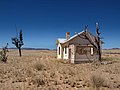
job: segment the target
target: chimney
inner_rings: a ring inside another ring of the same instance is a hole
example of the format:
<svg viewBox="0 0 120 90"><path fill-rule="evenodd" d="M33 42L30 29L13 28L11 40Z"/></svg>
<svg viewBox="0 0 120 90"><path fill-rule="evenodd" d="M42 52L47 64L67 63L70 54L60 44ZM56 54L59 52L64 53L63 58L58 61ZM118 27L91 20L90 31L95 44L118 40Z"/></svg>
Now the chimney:
<svg viewBox="0 0 120 90"><path fill-rule="evenodd" d="M70 32L66 32L66 39L68 40L70 37Z"/></svg>

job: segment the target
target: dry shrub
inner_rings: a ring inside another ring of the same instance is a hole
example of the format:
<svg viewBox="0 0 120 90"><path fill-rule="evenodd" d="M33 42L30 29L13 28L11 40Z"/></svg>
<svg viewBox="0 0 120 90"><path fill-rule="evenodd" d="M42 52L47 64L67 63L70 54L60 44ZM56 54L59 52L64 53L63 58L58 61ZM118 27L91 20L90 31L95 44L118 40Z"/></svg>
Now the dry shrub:
<svg viewBox="0 0 120 90"><path fill-rule="evenodd" d="M39 71L43 70L45 66L42 62L36 62L34 66L35 69Z"/></svg>
<svg viewBox="0 0 120 90"><path fill-rule="evenodd" d="M99 61L95 61L91 64L94 69L98 69L100 67L101 63Z"/></svg>
<svg viewBox="0 0 120 90"><path fill-rule="evenodd" d="M46 70L50 70L54 71L56 68L56 64L58 63L54 62L52 61L54 60L46 60L45 59L44 64L46 67L45 68Z"/></svg>
<svg viewBox="0 0 120 90"><path fill-rule="evenodd" d="M91 83L93 87L95 90L99 90L100 88L101 87L102 87L105 80L100 76L98 75L94 75L90 78L91 82Z"/></svg>
<svg viewBox="0 0 120 90"><path fill-rule="evenodd" d="M4 62L8 61L7 60L7 56L8 57L6 54L7 51L3 49L4 50L0 51L0 60Z"/></svg>
<svg viewBox="0 0 120 90"><path fill-rule="evenodd" d="M58 63L54 62L51 62L51 60L39 60L41 61L37 61L34 65L34 68L39 71L46 70L44 71L48 70L52 70L51 69L53 70L56 69L56 64Z"/></svg>
<svg viewBox="0 0 120 90"><path fill-rule="evenodd" d="M35 85L37 85L38 88L40 85L45 85L45 83L46 81L44 76L42 75L38 75L34 77L33 78L31 82Z"/></svg>

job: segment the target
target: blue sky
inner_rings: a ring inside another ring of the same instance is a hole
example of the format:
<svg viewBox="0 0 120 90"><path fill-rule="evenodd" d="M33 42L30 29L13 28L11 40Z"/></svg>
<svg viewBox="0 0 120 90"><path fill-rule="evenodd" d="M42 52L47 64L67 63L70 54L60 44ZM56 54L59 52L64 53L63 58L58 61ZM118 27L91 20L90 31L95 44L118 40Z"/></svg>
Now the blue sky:
<svg viewBox="0 0 120 90"><path fill-rule="evenodd" d="M102 40L106 43L103 46L103 48L110 48L119 47L120 49L120 39L119 41L120 35L120 0L0 0L0 47L4 46L7 42L9 43L9 47L14 47L14 46L11 42L11 37L15 37L16 35L16 27L19 29L23 29L24 45L23 47L29 47L44 48L48 48L52 49L56 48L56 39L60 37L63 38L65 37L65 34L68 30L71 34L71 36L75 34L75 32L81 32L86 24L87 26L88 24L89 31L95 34L95 22L98 21L100 26L101 36L105 38Z"/></svg>

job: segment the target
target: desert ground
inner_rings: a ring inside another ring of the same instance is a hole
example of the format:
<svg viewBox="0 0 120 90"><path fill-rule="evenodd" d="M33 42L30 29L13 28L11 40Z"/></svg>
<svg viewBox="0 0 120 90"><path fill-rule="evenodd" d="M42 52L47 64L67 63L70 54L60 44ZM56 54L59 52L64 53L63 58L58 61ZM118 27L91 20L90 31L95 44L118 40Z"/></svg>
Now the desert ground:
<svg viewBox="0 0 120 90"><path fill-rule="evenodd" d="M120 50L103 50L103 52L102 59L106 62L103 64L101 64L97 62L88 63L72 64L69 63L62 60L57 60L56 57L56 51L50 50L22 50L22 57L19 57L18 50L9 50L8 55L8 59L6 63L0 61L0 90L120 90Z"/></svg>

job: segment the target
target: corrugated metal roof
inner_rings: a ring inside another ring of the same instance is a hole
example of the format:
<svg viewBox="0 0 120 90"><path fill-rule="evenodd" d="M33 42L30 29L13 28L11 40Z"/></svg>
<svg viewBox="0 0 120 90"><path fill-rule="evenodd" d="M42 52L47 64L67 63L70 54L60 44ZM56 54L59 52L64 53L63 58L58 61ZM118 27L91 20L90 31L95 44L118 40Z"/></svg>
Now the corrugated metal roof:
<svg viewBox="0 0 120 90"><path fill-rule="evenodd" d="M63 38L58 38L59 43L63 43L67 40Z"/></svg>

